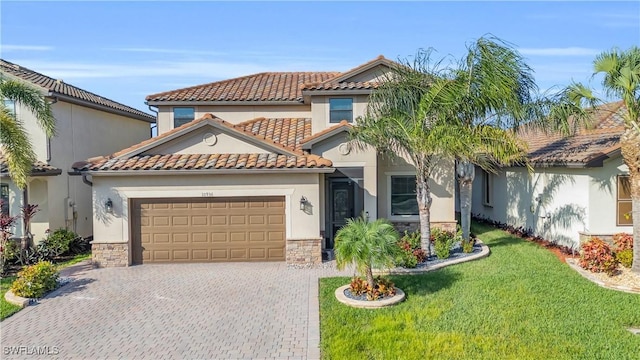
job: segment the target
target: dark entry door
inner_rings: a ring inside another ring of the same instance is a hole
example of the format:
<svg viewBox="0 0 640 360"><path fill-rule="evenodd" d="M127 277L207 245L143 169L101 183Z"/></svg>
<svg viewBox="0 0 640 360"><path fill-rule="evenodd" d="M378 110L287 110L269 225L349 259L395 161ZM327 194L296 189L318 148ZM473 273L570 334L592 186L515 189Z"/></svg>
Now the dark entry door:
<svg viewBox="0 0 640 360"><path fill-rule="evenodd" d="M326 246L327 249L333 249L335 235L338 230L346 224L347 219L352 218L357 215L355 212L354 183L353 181L346 181L342 179L331 179L329 185L330 189L329 194L329 228L332 230Z"/></svg>

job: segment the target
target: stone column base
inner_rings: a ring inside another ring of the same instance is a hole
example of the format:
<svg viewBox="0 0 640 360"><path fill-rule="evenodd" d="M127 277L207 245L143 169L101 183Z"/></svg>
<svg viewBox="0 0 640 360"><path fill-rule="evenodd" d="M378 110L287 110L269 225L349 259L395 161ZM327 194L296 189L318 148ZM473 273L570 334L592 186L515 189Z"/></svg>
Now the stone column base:
<svg viewBox="0 0 640 360"><path fill-rule="evenodd" d="M322 238L317 238L315 239L287 239L286 244L286 260L287 264L305 265L310 264L322 264Z"/></svg>
<svg viewBox="0 0 640 360"><path fill-rule="evenodd" d="M91 243L92 253L92 264L96 267L122 267L129 266L129 243Z"/></svg>

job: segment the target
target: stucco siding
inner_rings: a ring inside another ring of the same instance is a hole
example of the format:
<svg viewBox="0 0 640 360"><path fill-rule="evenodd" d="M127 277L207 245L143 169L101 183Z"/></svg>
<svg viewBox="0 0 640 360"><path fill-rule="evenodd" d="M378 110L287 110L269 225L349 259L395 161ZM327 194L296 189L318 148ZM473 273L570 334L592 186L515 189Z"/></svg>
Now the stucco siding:
<svg viewBox="0 0 640 360"><path fill-rule="evenodd" d="M431 222L455 222L455 216L454 171L452 162L441 162L435 169L429 182L433 201L431 207ZM391 177L395 175L402 175L415 176L415 168L399 158L392 159L380 156L378 160L378 213L379 217L387 218L393 221L406 222L419 222L419 216L392 216L390 203L391 199L390 187Z"/></svg>
<svg viewBox="0 0 640 360"><path fill-rule="evenodd" d="M133 198L184 198L254 196L284 196L286 212L286 239L318 239L320 232L320 227L318 211L320 202L319 195L320 174L312 174L262 173L262 174L227 175L137 176L115 177L96 176L93 179L94 213L93 224L95 233L94 237L95 243L121 243L130 241L130 233L129 200ZM108 198L113 201L113 214L105 213L104 204ZM309 205L305 211L299 209L299 199L303 196L308 199Z"/></svg>
<svg viewBox="0 0 640 360"><path fill-rule="evenodd" d="M363 72L357 74L345 80L349 82L381 82L385 80L385 74L389 73L390 71L388 67L379 65L373 68Z"/></svg>
<svg viewBox="0 0 640 360"><path fill-rule="evenodd" d="M593 172L589 185L589 205L590 211L588 219L588 233L598 235L609 235L621 232L632 233L632 226L617 226L616 221L617 183L617 176L623 174L628 174L628 168L623 162L622 157L618 157L605 161L603 167Z"/></svg>
<svg viewBox="0 0 640 360"><path fill-rule="evenodd" d="M211 126L205 126L205 127L189 133L154 148L143 154L199 154L222 153L262 153L273 152L263 147L255 146L236 136L231 135Z"/></svg>
<svg viewBox="0 0 640 360"><path fill-rule="evenodd" d="M368 95L337 95L333 96L315 96L311 97L312 130L313 135L314 134L337 124L333 123L330 123L329 114L329 99L334 98L353 98L353 116L354 124L356 118L365 114L368 102Z"/></svg>
<svg viewBox="0 0 640 360"><path fill-rule="evenodd" d="M472 213L484 217L504 223L533 230L535 234L565 245L577 247L579 240L579 233L587 229L589 213L589 186L592 169L542 168L538 168L530 175L525 168L507 168L495 174L489 174L492 178L490 191L492 199L490 204L485 203L484 180L482 170L477 167L475 180L473 186L473 196Z"/></svg>

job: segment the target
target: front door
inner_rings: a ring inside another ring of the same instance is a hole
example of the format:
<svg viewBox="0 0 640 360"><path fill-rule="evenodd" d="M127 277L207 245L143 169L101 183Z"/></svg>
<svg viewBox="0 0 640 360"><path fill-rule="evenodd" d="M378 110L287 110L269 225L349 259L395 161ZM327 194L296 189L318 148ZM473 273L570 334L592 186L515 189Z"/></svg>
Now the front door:
<svg viewBox="0 0 640 360"><path fill-rule="evenodd" d="M352 181L344 179L330 179L329 186L329 196L328 201L329 205L328 209L329 211L328 222L330 232L327 244L325 244L325 248L329 249L333 249L335 235L338 230L346 224L347 219L360 215L355 213L355 206L354 187L357 185Z"/></svg>

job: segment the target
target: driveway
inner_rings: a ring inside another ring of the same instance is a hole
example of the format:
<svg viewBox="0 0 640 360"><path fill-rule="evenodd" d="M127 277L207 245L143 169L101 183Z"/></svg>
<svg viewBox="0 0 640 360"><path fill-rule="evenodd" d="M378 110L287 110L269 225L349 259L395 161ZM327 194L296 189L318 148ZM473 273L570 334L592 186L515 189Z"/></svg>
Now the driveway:
<svg viewBox="0 0 640 360"><path fill-rule="evenodd" d="M317 269L293 269L282 263L214 263L197 264L143 265L126 268L86 269L73 274L74 281L55 292L35 305L26 308L1 323L2 358L33 358L57 355L62 358L97 359L101 358L142 359L319 359L319 347L318 277L348 275L353 272L337 272L329 262Z"/></svg>

